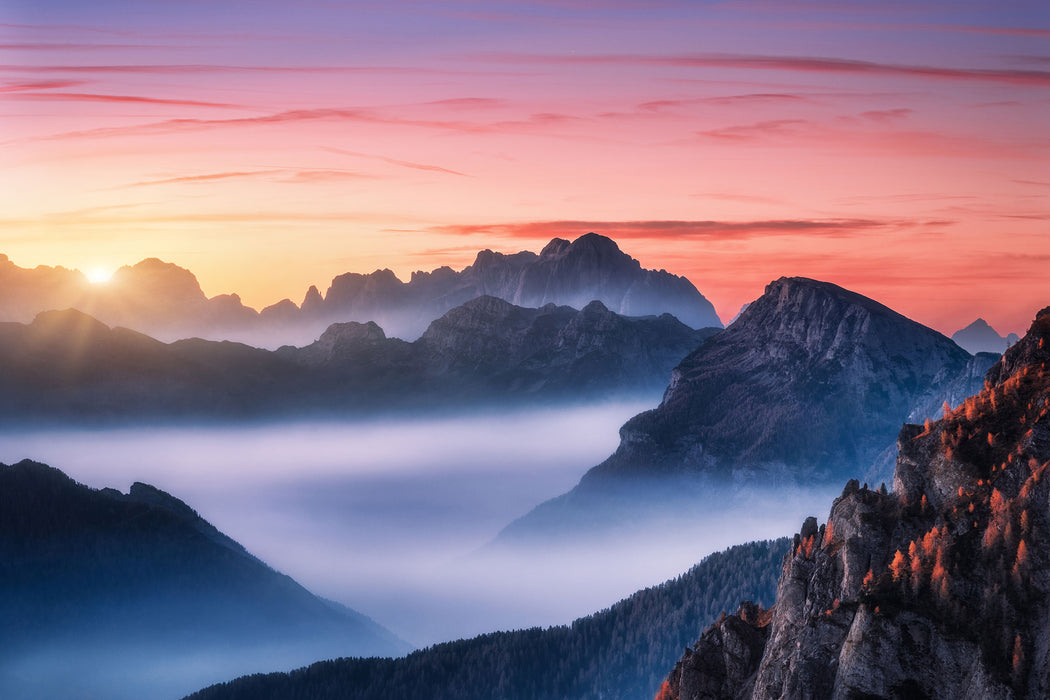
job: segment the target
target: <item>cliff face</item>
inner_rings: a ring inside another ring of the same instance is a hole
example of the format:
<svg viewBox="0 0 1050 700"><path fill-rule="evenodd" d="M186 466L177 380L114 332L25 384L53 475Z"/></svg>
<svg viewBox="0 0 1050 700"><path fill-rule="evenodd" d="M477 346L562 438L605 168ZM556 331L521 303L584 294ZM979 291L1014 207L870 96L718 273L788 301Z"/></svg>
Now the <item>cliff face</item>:
<svg viewBox="0 0 1050 700"><path fill-rule="evenodd" d="M1048 697L1050 690L1050 482L1044 473L1050 462L1050 308L1040 313L1027 335L988 372L986 387L940 420L902 429L893 492L873 491L851 482L833 505L827 524L818 528L815 519L806 522L784 564L775 605L767 627L741 614L710 629L668 678L665 698L747 697L752 698L987 698ZM761 655L751 653L738 665L723 693L698 692L725 677L726 664L694 662L698 652L708 652L741 624L755 629L741 634L767 638Z"/></svg>

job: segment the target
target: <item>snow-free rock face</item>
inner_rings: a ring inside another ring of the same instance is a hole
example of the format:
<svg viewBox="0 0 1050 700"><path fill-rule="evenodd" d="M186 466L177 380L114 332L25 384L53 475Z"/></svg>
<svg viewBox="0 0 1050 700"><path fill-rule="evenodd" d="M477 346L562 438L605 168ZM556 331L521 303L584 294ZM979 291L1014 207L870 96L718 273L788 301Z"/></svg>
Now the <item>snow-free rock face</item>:
<svg viewBox="0 0 1050 700"><path fill-rule="evenodd" d="M57 268L22 269L0 254L0 321L28 322L42 311L74 307L110 325L128 327L166 341L195 336L238 341L266 348L311 343L332 323L374 321L390 336L411 341L419 337L433 321L455 307L485 294L520 306L540 307L550 303L581 309L595 299L614 312L631 317L670 313L692 328L722 327L713 307L687 279L659 270L646 270L608 238L590 232L572 242L556 238L538 254L526 251L508 255L483 249L472 265L458 272L444 266L429 272L416 272L404 283L388 268L367 274L347 273L334 277L324 296L312 285L299 306L287 298L258 312L244 305L236 294L207 298L191 271L153 258L117 270L107 284L93 286L81 272Z"/></svg>
<svg viewBox="0 0 1050 700"><path fill-rule="evenodd" d="M675 501L683 509L723 509L776 488L833 490L847 477L890 480L893 470L892 447L902 424L938 414L944 401L957 402L979 389L994 355L970 356L947 338L867 298L828 283L801 278L782 278L770 284L730 327L708 339L675 368L660 407L635 416L620 428L620 445L612 456L586 473L574 490L542 504L507 527L499 538L565 537L587 528L616 528L637 518L651 519L651 505L659 503L657 517Z"/></svg>
<svg viewBox="0 0 1050 700"><path fill-rule="evenodd" d="M509 255L486 250L479 252L473 264L458 273L444 266L429 273L415 272L409 282L401 282L387 269L366 275L348 274L335 278L324 298L324 314L330 319L375 320L391 335L411 340L419 336L431 321L453 308L480 296L491 296L521 307L537 308L550 304L581 309L595 299L613 312L628 316L671 314L692 328L722 327L713 307L687 279L662 271L643 269L638 261L621 251L613 240L591 232L571 242L555 238L538 254L526 251Z"/></svg>
<svg viewBox="0 0 1050 700"><path fill-rule="evenodd" d="M623 441L615 456L594 471L623 473L636 469L683 469L705 472L728 479L757 470L797 478L859 476L889 444L905 419L920 420L938 410L952 388L972 393L974 386L951 386L969 370L970 357L947 338L867 298L828 283L801 278L782 278L770 284L762 297L752 303L730 327L695 350L675 370L661 406L634 418L621 429Z"/></svg>
<svg viewBox="0 0 1050 700"><path fill-rule="evenodd" d="M669 677L663 698L1011 698L1050 697L1050 479L1045 472L1050 463L1050 308L1040 313L1030 330L987 375L987 387L936 422L902 429L893 492L873 491L852 481L833 505L827 524L818 528L815 519L806 522L785 562L761 660L749 655L750 668L736 672L734 683L720 694L695 694L679 668ZM701 685L714 683L724 676L716 663L700 668ZM723 633L717 626L705 634L696 649L712 647ZM689 666L691 654L678 665Z"/></svg>
<svg viewBox="0 0 1050 700"><path fill-rule="evenodd" d="M951 336L952 340L972 354L987 352L1001 354L1009 347L1019 340L1017 334L1011 333L1006 336L1002 336L983 319L979 318L968 326L956 332Z"/></svg>

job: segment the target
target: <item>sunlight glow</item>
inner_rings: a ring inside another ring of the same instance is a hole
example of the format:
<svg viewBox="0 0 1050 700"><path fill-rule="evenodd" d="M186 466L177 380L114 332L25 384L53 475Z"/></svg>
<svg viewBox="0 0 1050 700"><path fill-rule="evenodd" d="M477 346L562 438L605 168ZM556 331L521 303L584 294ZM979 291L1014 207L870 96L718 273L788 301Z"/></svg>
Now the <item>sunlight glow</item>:
<svg viewBox="0 0 1050 700"><path fill-rule="evenodd" d="M94 268L85 272L85 275L91 284L104 284L110 281L114 271L101 268Z"/></svg>

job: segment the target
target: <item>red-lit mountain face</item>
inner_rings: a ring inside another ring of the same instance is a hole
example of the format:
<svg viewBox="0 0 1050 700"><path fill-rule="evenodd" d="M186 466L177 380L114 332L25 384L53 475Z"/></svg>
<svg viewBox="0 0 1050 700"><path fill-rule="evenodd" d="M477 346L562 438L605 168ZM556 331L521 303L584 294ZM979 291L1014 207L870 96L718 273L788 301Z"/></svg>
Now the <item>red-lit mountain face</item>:
<svg viewBox="0 0 1050 700"><path fill-rule="evenodd" d="M875 492L852 481L833 505L827 524L818 528L815 518L805 522L785 563L772 612L747 607L714 625L678 663L659 693L661 700L717 697L778 698L824 697L999 698L1050 696L1050 418L1050 310L1040 312L1027 334L988 373L984 390L925 426L908 425L901 431L893 493Z"/></svg>

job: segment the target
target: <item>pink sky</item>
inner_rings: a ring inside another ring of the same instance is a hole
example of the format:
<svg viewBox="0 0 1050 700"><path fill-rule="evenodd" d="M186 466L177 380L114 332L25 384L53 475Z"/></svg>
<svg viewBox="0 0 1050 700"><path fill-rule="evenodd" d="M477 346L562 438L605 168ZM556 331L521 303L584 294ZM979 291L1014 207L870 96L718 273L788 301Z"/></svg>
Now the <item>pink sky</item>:
<svg viewBox="0 0 1050 700"><path fill-rule="evenodd" d="M876 299L948 334L981 315L1001 332L1023 331L1036 310L1050 304L1050 19L1041 3L669 2L497 3L62 2L40 5L17 1L0 16L0 250L22 267L43 264L109 270L153 255L192 269L209 295L236 292L257 308L287 297L299 302L310 283L324 289L335 274L389 267L405 279L414 269L469 265L478 249L537 250L552 237L574 238L591 230L611 236L645 265L687 275L727 320L779 275L802 275L832 281Z"/></svg>

